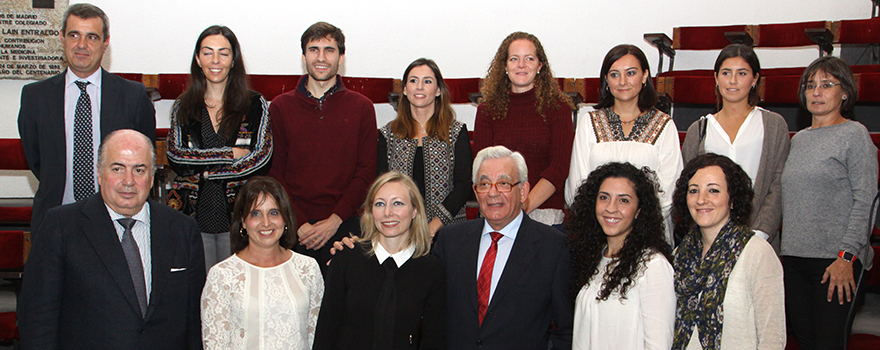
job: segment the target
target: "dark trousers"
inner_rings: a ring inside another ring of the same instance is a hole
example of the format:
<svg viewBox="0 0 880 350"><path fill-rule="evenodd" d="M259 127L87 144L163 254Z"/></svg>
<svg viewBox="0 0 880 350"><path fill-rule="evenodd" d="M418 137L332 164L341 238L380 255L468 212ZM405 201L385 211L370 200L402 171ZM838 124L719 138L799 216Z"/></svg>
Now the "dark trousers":
<svg viewBox="0 0 880 350"><path fill-rule="evenodd" d="M785 256L783 260L786 318L789 331L794 334L801 350L822 349L844 349L844 343L848 330L847 326L851 321L849 313L853 303L860 294L853 290L853 302L844 302L843 306L839 303L836 290L831 302L827 302L828 283L821 283L825 270L836 259L822 259ZM853 264L854 279L858 282L862 265L857 259Z"/></svg>
<svg viewBox="0 0 880 350"><path fill-rule="evenodd" d="M295 252L315 258L321 268L322 274L326 276L327 268L328 270L327 262L331 260L330 248L332 248L334 242L339 241L344 237L347 237L351 234L358 236L361 236L360 223L360 217L356 215L341 223L339 227L334 235L326 242L324 246L317 250L312 250L308 249L303 245L298 243L293 247ZM313 224L318 221L311 221L308 223Z"/></svg>

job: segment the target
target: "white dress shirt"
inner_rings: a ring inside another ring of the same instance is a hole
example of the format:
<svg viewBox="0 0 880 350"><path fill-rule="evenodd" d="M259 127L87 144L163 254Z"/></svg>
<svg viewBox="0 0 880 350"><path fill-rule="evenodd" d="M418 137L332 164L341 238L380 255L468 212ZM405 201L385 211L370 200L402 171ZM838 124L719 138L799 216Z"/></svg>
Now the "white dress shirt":
<svg viewBox="0 0 880 350"><path fill-rule="evenodd" d="M87 81L90 83L86 88L92 107L92 135L93 153L91 169L96 169L98 149L101 141L100 118L100 107L102 76L102 70L100 67L96 72L84 79L78 77L68 68L65 75L64 115L65 133L66 163L65 186L62 200L62 204L67 204L75 202L73 190L73 162L74 132L74 122L76 107L81 91L75 83L77 81ZM96 192L98 189L97 176L94 180Z"/></svg>
<svg viewBox="0 0 880 350"><path fill-rule="evenodd" d="M474 277L478 279L483 260L492 242L490 232L500 232L503 236L498 240L497 247L497 251L491 281L489 298L490 303L508 259L523 219L524 214L522 209L515 219L506 226L500 230L495 230L485 221L481 236L477 262L477 276Z"/></svg>
<svg viewBox="0 0 880 350"><path fill-rule="evenodd" d="M705 151L726 156L741 166L746 172L754 184L759 168L762 151L764 133L762 113L760 107L755 107L748 115L737 131L735 140L731 142L727 133L722 127L713 114L707 115L707 127L705 143Z"/></svg>

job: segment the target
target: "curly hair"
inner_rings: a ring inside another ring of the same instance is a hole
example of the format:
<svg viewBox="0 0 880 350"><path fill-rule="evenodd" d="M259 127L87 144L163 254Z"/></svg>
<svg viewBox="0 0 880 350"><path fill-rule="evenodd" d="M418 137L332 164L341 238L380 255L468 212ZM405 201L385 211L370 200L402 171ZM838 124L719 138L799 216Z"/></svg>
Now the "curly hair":
<svg viewBox="0 0 880 350"><path fill-rule="evenodd" d="M616 262L608 265L603 277L602 288L596 300L605 301L615 290L619 290L620 300L626 299L626 293L633 285L638 275L654 252L662 254L668 261L672 262L670 248L664 237L664 221L657 193L657 185L650 170L646 168L639 169L629 163L612 162L601 166L591 173L578 189L577 194L570 208L566 229L571 233L571 248L572 270L571 289L572 299L576 299L578 293L599 272L599 266L604 250L607 245L607 238L597 218L596 206L599 190L603 182L609 178L626 178L634 188L637 201L637 216L633 222L632 230L625 239L623 246L616 256Z"/></svg>
<svg viewBox="0 0 880 350"><path fill-rule="evenodd" d="M191 63L189 80L183 93L178 97L179 105L177 114L178 122L183 125L201 121L203 110L207 107L204 100L207 87L207 79L198 62L199 54L203 40L208 36L221 35L229 41L232 54L232 66L230 67L223 96L223 104L220 111L221 115L219 127L217 133L227 140L235 138L239 130L243 116L249 111L253 94L250 89L244 62L239 43L234 33L227 26L212 25L203 31L196 42Z"/></svg>
<svg viewBox="0 0 880 350"><path fill-rule="evenodd" d="M535 107L546 123L546 116L543 111L548 108L558 109L563 103L573 109L576 108L569 97L560 89L559 85L552 76L552 72L543 47L537 37L531 34L523 32L514 32L504 39L497 51L495 56L488 70L486 78L482 82L480 90L483 100L482 104L486 106L495 120L506 118L509 101L510 81L506 73L507 62L510 44L517 40L527 40L533 43L536 48L536 55L539 62L542 66L534 80L537 103Z"/></svg>
<svg viewBox="0 0 880 350"><path fill-rule="evenodd" d="M647 78L646 82L639 92L638 102L638 106L641 112L645 112L655 107L658 101L658 97L651 78L650 70L648 61L642 50L636 46L627 44L621 44L611 49L604 58L600 73L600 101L594 108L597 110L614 106L615 99L609 88L607 77L612 65L621 58L627 55L633 55L639 63L641 69L644 71Z"/></svg>
<svg viewBox="0 0 880 350"><path fill-rule="evenodd" d="M428 121L426 127L426 132L429 137L434 137L450 144L449 130L456 118L453 108L452 110L450 92L437 65L433 60L425 58L419 58L411 63L405 70L402 81L402 83L405 87L410 71L418 66L426 66L430 68L435 76L440 95L435 98L434 107L434 113ZM398 111L397 116L394 120L390 122L390 127L395 136L399 138L413 138L417 137L418 131L417 125L412 114L410 102L405 94L401 94L398 104Z"/></svg>
<svg viewBox="0 0 880 350"><path fill-rule="evenodd" d="M739 165L727 157L713 153L706 153L693 159L685 166L676 182L673 197L672 215L676 218L675 235L677 242L694 228L696 224L689 212L687 200L689 182L698 170L711 166L719 166L725 175L731 205L730 220L736 225L748 226L752 208L752 201L754 194L750 177Z"/></svg>

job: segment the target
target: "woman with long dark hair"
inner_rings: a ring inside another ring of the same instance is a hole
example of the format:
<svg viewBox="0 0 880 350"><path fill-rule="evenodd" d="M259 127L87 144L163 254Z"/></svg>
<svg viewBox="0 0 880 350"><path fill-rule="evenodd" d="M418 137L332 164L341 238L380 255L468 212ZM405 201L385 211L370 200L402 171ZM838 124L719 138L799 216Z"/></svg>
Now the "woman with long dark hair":
<svg viewBox="0 0 880 350"><path fill-rule="evenodd" d="M604 58L600 73L600 102L585 116L579 119L571 155L571 166L566 183L565 198L569 204L573 202L576 192L582 181L597 167L608 162L629 162L640 167L647 167L657 174L659 185L659 198L664 215L667 219L665 234L668 244L672 245L670 212L671 196L675 180L683 167L676 125L671 116L655 108L658 98L651 80L647 58L639 48L633 45L618 45L610 50Z"/></svg>
<svg viewBox="0 0 880 350"><path fill-rule="evenodd" d="M576 296L573 349L669 349L672 343L675 303L670 249L663 234L664 221L650 170L640 170L628 163L605 163L593 171L579 189L569 212L570 218L566 227L572 237L572 294Z"/></svg>
<svg viewBox="0 0 880 350"><path fill-rule="evenodd" d="M675 289L677 299L673 350L694 349L784 349L786 339L782 265L767 240L758 237L748 226L753 194L750 177L740 166L725 156L708 153L692 159L685 167L676 183L673 198L673 213L678 219L675 234L683 239L674 253Z"/></svg>
<svg viewBox="0 0 880 350"><path fill-rule="evenodd" d="M471 181L470 177L473 157L466 125L456 120L450 101L450 94L437 64L432 59L420 58L411 63L404 72L402 93L399 101L397 118L381 128L378 146L378 173L382 174L390 170L399 172L411 177L417 185L424 199L431 236L441 227L465 219L465 204L471 192Z"/></svg>
<svg viewBox="0 0 880 350"><path fill-rule="evenodd" d="M564 218L562 210L565 204L562 192L569 166L573 129L571 110L575 107L553 77L543 46L534 35L522 32L514 32L504 39L497 51L481 87L483 102L478 106L474 131L474 148L478 151L490 146L503 145L524 155L529 171L529 182L531 190L523 208L532 219L550 225L561 225Z"/></svg>
<svg viewBox="0 0 880 350"><path fill-rule="evenodd" d="M196 218L202 233L207 268L231 255L229 231L230 215L238 189L252 176L266 174L272 151L272 143L267 104L260 94L250 90L238 39L228 27L215 25L207 28L199 36L193 54L190 78L186 88L173 106L167 148L168 161L177 176L174 180L167 201L168 205Z"/></svg>
<svg viewBox="0 0 880 350"><path fill-rule="evenodd" d="M726 47L718 54L714 67L719 112L704 116L690 125L682 147L682 153L685 163L701 154L714 153L727 156L741 166L749 176L754 186L753 210L748 225L779 251L779 228L782 221L782 205L781 184L782 170L788 155L790 140L787 123L780 115L757 106L760 100L758 89L761 77L761 67L757 56L751 47L739 44L733 44Z"/></svg>

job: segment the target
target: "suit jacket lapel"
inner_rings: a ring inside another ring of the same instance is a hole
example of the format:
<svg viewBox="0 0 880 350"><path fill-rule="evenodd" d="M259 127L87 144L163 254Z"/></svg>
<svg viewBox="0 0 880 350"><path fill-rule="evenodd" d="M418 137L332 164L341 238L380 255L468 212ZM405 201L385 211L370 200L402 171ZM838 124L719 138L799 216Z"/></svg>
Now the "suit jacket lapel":
<svg viewBox="0 0 880 350"><path fill-rule="evenodd" d="M39 127L45 127L46 133L40 135L59 147L56 152L41 152L42 155L52 154L54 159L46 159L42 160L44 169L47 163L60 164L61 170L58 175L59 182L63 184L66 171L66 140L64 107L65 95L65 77L66 71L50 78L49 90L46 95L42 100L46 102L48 112L45 120L39 118L46 124Z"/></svg>
<svg viewBox="0 0 880 350"><path fill-rule="evenodd" d="M154 312L163 295L170 273L172 258L175 254L175 250L179 245L176 241L179 237L168 233L173 231L168 220L160 216L156 207L158 203L152 200L148 200L147 204L150 205L151 247L152 269L152 287L149 303L145 317L148 320Z"/></svg>
<svg viewBox="0 0 880 350"><path fill-rule="evenodd" d="M465 287L468 292L468 298L471 302L474 312L478 312L478 296L477 285L478 271L477 267L479 256L479 248L483 225L485 224L485 220L481 220L472 231L468 232L461 250L460 253L464 257L460 260L464 262L463 266L460 266L461 270L459 276L464 276Z"/></svg>
<svg viewBox="0 0 880 350"><path fill-rule="evenodd" d="M99 193L88 198L82 213L87 217L84 232L102 261L105 267L119 288L122 294L139 316L140 309L126 258L123 252L115 227L111 220L100 194Z"/></svg>
<svg viewBox="0 0 880 350"><path fill-rule="evenodd" d="M528 268L536 253L534 246L539 238L533 227L535 223L525 214L523 219L504 269L492 297L488 310L490 310L518 283L522 276Z"/></svg>
<svg viewBox="0 0 880 350"><path fill-rule="evenodd" d="M119 129L118 125L114 125L114 121L122 119L117 114L117 88L115 76L102 68L101 95L100 118L100 132L102 141L110 131Z"/></svg>

